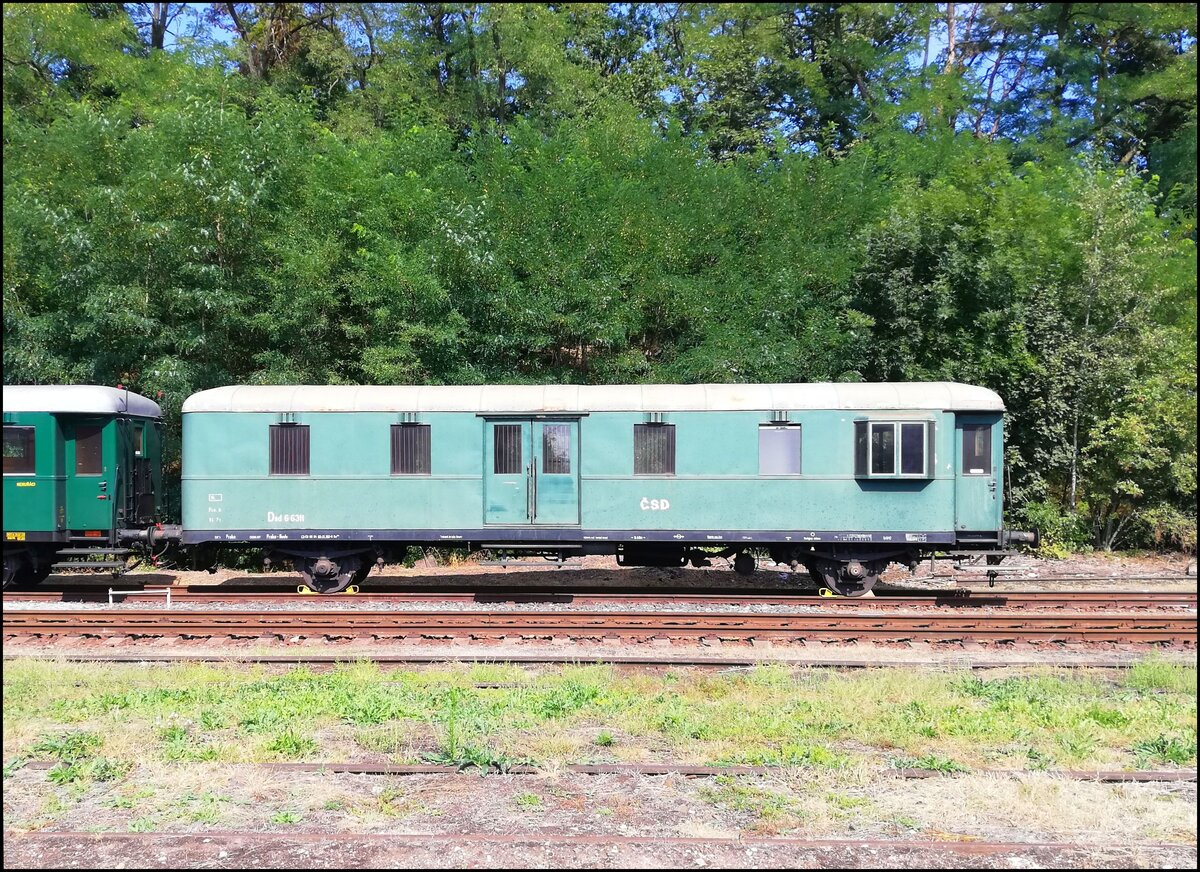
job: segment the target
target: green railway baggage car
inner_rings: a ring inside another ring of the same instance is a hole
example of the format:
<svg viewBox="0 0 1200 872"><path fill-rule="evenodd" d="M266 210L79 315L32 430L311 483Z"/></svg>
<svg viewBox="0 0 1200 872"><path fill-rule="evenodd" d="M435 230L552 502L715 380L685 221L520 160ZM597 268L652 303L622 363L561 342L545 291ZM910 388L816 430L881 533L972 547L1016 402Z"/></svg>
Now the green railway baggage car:
<svg viewBox="0 0 1200 872"><path fill-rule="evenodd" d="M846 595L867 592L889 562L911 563L932 552L973 550L999 556L1011 541L1033 538L1002 529L1003 403L991 389L953 383L852 384L400 387L376 386L230 386L194 394L183 404L183 543L194 546L258 544L269 559L293 561L310 587L328 592L344 589L377 562L397 559L409 545L487 547L555 556L611 552L623 565L702 565L715 554L735 558L736 569L752 571L757 554L808 571L822 583Z"/></svg>
<svg viewBox="0 0 1200 872"><path fill-rule="evenodd" d="M79 568L121 571L129 550L119 547L120 530L154 523L159 516L162 493L161 410L156 403L135 393L109 387L85 385L13 386L3 386L3 485L4 585L41 581L54 568Z"/></svg>

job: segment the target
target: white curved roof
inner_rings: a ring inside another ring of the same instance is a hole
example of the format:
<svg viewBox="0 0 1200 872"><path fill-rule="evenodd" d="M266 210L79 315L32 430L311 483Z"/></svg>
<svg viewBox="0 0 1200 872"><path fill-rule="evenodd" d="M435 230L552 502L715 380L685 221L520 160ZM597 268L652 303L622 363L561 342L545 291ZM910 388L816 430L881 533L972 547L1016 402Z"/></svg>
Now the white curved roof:
<svg viewBox="0 0 1200 872"><path fill-rule="evenodd" d="M36 412L111 415L126 414L136 416L160 418L162 413L159 405L141 395L112 387L89 385L46 385L24 386L4 385L2 399L3 412Z"/></svg>
<svg viewBox="0 0 1200 872"><path fill-rule="evenodd" d="M424 412L457 411L516 413L628 411L755 410L800 410L804 409L1004 411L1000 396L986 388L950 382L913 383L849 383L583 386L579 385L415 386L227 386L200 392L186 399L182 412L278 412L401 411Z"/></svg>

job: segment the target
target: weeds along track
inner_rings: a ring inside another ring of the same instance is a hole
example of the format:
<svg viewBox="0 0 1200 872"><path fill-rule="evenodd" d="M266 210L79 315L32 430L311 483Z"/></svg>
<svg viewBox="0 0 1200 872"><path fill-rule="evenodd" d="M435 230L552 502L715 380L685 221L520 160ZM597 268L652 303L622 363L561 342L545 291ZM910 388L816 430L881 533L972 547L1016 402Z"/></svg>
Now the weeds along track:
<svg viewBox="0 0 1200 872"><path fill-rule="evenodd" d="M134 608L4 609L4 637L81 637L194 638L283 636L292 639L378 638L393 641L445 639L520 641L541 639L595 641L629 644L661 640L698 641L702 639L792 641L943 642L966 641L994 643L1037 642L1156 644L1195 647L1196 612L1107 612L956 609L907 613L861 607L820 608L800 613L771 613L692 611L485 610L433 611L304 608L274 611Z"/></svg>

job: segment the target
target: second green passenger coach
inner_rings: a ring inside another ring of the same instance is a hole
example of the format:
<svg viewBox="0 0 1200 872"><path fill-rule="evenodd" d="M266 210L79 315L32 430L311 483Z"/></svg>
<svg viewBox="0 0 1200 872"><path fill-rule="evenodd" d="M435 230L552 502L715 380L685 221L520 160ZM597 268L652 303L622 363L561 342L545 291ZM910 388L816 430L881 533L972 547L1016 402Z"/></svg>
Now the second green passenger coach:
<svg viewBox="0 0 1200 872"><path fill-rule="evenodd" d="M310 587L326 592L344 589L377 562L398 559L409 545L503 548L559 556L611 552L623 565L701 565L715 554L733 558L739 571L753 570L756 553L810 571L821 583L850 596L868 591L889 562L911 563L933 551L978 551L998 555L1012 542L1033 538L1002 529L1003 402L991 389L955 383L854 384L392 387L384 386L231 386L196 393L183 404L183 543L194 546L256 544L271 558L292 560Z"/></svg>

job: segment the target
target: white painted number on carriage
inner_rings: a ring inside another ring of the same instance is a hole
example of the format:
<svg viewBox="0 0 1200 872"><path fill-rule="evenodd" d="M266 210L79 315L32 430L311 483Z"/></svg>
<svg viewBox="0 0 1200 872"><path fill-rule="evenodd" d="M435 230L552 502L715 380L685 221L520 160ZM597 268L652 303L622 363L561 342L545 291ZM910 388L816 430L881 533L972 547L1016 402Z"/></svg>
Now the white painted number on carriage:
<svg viewBox="0 0 1200 872"><path fill-rule="evenodd" d="M652 499L643 497L640 502L640 508L644 511L654 511L667 510L671 507L668 499Z"/></svg>
<svg viewBox="0 0 1200 872"><path fill-rule="evenodd" d="M267 517L267 523L286 522L303 522L306 517L302 514L298 514L276 513L268 510Z"/></svg>

